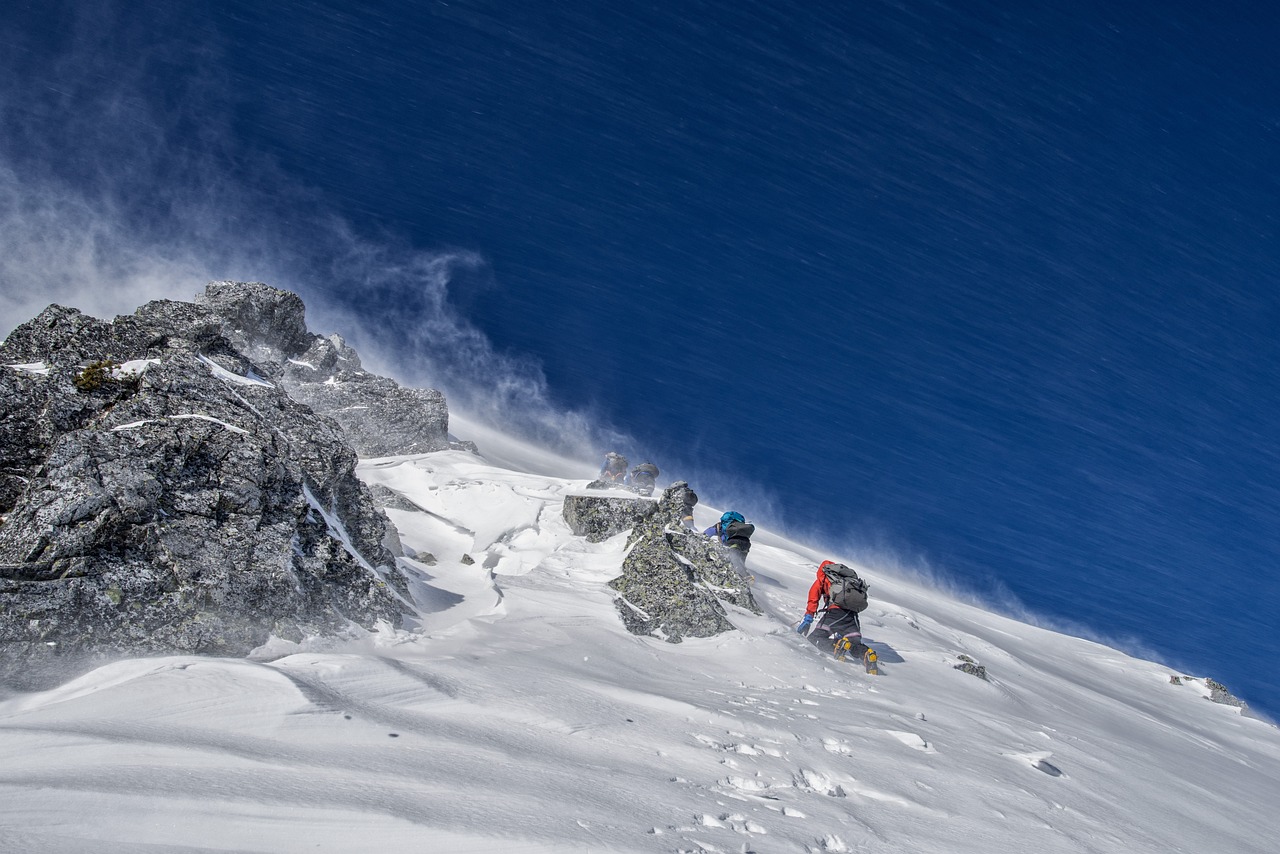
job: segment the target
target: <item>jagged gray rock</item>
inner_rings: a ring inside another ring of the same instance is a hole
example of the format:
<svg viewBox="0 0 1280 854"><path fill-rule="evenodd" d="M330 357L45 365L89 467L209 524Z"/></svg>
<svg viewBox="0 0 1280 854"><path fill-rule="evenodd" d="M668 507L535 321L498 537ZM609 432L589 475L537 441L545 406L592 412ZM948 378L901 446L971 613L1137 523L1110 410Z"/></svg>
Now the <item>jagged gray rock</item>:
<svg viewBox="0 0 1280 854"><path fill-rule="evenodd" d="M336 334L326 338L316 336L307 350L283 363L280 381L295 399L329 415L339 422L353 447L363 456L375 457L396 454L424 453L448 448L448 411L443 395L436 390L405 388L391 380L361 369L357 353Z"/></svg>
<svg viewBox="0 0 1280 854"><path fill-rule="evenodd" d="M317 337L309 333L305 321L305 304L296 294L260 283L217 281L208 283L204 292L196 297L196 304L208 309L221 320L221 331L238 351L254 363L282 367L290 359L306 353ZM360 367L357 359L355 369Z"/></svg>
<svg viewBox="0 0 1280 854"><path fill-rule="evenodd" d="M451 443L448 434L448 409L443 394L436 390L408 388L363 369L358 354L337 335L325 337L307 332L304 305L298 295L260 283L219 281L209 283L193 304L168 300L155 301L109 323L61 306L52 306L11 333L5 345L8 363L44 361L64 367L107 358L122 360L147 358L177 349L247 360L255 373L282 386L294 399L337 421L351 446L364 457L433 452L453 447L474 451L473 443Z"/></svg>
<svg viewBox="0 0 1280 854"><path fill-rule="evenodd" d="M707 637L734 629L720 600L725 600L755 613L761 613L746 581L740 577L717 543L681 524L685 514L687 483L677 482L664 491L655 511L636 525L630 538L629 550L623 562L623 574L609 583L620 594L615 602L625 626L632 634L651 635L676 644L686 637Z"/></svg>
<svg viewBox="0 0 1280 854"><path fill-rule="evenodd" d="M565 497L562 512L563 517L575 535L583 536L590 542L600 542L626 530L631 529L638 523L656 512L658 508L658 503L650 499L584 495L570 495Z"/></svg>
<svg viewBox="0 0 1280 854"><path fill-rule="evenodd" d="M244 654L274 634L295 640L312 633L340 633L354 624L369 628L382 619L397 625L411 610L406 579L395 565L399 538L354 472L357 458L337 424L290 398L281 387L258 377L277 369L267 351L287 353L305 343L300 299L250 300L243 309L234 289L222 288L213 306L158 300L110 324L55 305L13 331L0 349L0 392L7 403L0 415L0 681L23 686L42 684L60 664L87 664L111 655L174 652ZM262 359L252 362L222 333L230 325L246 334L241 342ZM103 361L151 360L140 373L128 374Z"/></svg>
<svg viewBox="0 0 1280 854"><path fill-rule="evenodd" d="M281 384L294 399L338 421L352 447L363 457L433 452L449 448L447 406L443 395L437 390L408 388L363 369L358 354L337 334L324 337L307 332L302 301L294 294L261 283L211 282L196 301L222 320L221 330L230 342L269 377Z"/></svg>
<svg viewBox="0 0 1280 854"><path fill-rule="evenodd" d="M989 681L986 668L967 655L961 654L956 657L961 660L961 664L954 665L954 669L979 678L985 681Z"/></svg>
<svg viewBox="0 0 1280 854"><path fill-rule="evenodd" d="M1224 685L1211 678L1206 678L1205 682L1210 691L1209 699L1213 702L1234 707L1239 708L1247 712L1249 708L1246 702L1233 695Z"/></svg>

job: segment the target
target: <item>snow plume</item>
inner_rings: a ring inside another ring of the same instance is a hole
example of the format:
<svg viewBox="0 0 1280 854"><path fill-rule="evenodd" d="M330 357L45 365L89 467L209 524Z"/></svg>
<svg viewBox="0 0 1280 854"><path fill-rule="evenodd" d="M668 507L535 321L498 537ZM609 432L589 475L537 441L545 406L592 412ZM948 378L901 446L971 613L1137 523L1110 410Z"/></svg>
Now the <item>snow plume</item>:
<svg viewBox="0 0 1280 854"><path fill-rule="evenodd" d="M15 49L0 57L0 258L0 336L55 301L107 319L155 298L190 300L211 279L259 281L297 292L307 303L312 331L346 334L372 368L409 384L435 386L470 414L587 460L622 438L585 412L566 411L552 402L541 367L534 360L501 352L451 304L450 288L488 281L488 265L472 251L427 251L391 234L359 234L319 193L289 177L266 156L246 149L234 134L236 99L225 70L230 60L213 29L195 15L190 27L200 38L178 46L153 43L143 14L126 6L103 3L79 6L57 36L56 60L21 47L40 29L32 19L14 25ZM197 43L205 55L198 64L179 54ZM188 14L148 8L145 14Z"/></svg>
<svg viewBox="0 0 1280 854"><path fill-rule="evenodd" d="M788 516L784 503L775 492L743 473L719 471L695 463L686 470L678 460L672 474L676 478L688 481L698 494L703 511L696 514L696 519L702 524L704 511L708 516L707 525L714 523L722 512L732 510L742 513L747 520L761 527L768 527L776 531L785 530ZM667 481L667 467L663 466L663 481ZM660 457L656 461L661 465L664 459Z"/></svg>
<svg viewBox="0 0 1280 854"><path fill-rule="evenodd" d="M394 240L366 241L343 229L338 236L345 251L331 260L331 272L324 278L338 287L352 287L362 295L358 304L338 302L336 293L321 293L307 319L314 330L340 330L358 350L366 367L410 385L435 387L446 393L451 407L482 423L494 425L578 459L594 460L602 449L632 442L617 430L600 426L600 419L589 412L565 408L554 403L543 371L537 360L498 351L488 337L457 311L451 292L461 282L469 286L492 287L488 266L476 252L425 252L398 245Z"/></svg>
<svg viewBox="0 0 1280 854"><path fill-rule="evenodd" d="M64 19L49 43L26 52L24 38L38 44L40 25L57 16L49 9L31 10L8 31L15 47L0 59L0 227L0 335L55 301L107 318L155 298L189 299L206 281L216 278L268 278L295 261L272 240L278 230L270 227L274 212L258 204L282 189L265 163L254 164L237 157L227 131L231 106L212 46L199 74L177 72L178 48L149 40L144 23L107 4L85 4Z"/></svg>
<svg viewBox="0 0 1280 854"><path fill-rule="evenodd" d="M70 119L66 128L49 128L50 118L19 100L13 88L0 94L0 311L5 333L52 301L72 305L95 315L108 316L154 297L173 296L174 283L194 276L198 260L178 246L156 246L136 229L137 211L110 187L104 175L85 174L89 166L82 162L77 169L61 169L67 156L66 133L74 133L80 122ZM97 159L96 144L87 141L84 156ZM40 139L47 134L60 141L46 145ZM101 104L103 111L114 112L118 104ZM15 75L6 71L2 76L14 86ZM122 166L117 158L102 158L103 169L110 161ZM47 100L72 101L72 96Z"/></svg>

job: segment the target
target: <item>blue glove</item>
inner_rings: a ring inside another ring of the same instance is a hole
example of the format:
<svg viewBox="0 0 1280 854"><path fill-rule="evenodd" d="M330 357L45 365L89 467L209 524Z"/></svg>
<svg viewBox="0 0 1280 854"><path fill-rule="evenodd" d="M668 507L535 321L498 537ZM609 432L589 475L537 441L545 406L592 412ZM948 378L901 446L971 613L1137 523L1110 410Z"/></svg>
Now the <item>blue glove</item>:
<svg viewBox="0 0 1280 854"><path fill-rule="evenodd" d="M804 634L808 630L812 623L813 619L813 615L810 614L806 614L795 631L798 633Z"/></svg>

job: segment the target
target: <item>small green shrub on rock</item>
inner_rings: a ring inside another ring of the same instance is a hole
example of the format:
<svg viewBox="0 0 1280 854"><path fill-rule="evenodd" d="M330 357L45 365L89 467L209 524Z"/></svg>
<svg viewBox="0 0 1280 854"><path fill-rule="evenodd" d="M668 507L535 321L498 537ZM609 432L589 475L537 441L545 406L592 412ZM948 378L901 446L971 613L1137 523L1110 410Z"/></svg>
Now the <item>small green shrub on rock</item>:
<svg viewBox="0 0 1280 854"><path fill-rule="evenodd" d="M107 384L116 382L114 372L121 364L108 358L93 362L88 365L76 375L73 381L78 390L85 392L89 392L97 390Z"/></svg>

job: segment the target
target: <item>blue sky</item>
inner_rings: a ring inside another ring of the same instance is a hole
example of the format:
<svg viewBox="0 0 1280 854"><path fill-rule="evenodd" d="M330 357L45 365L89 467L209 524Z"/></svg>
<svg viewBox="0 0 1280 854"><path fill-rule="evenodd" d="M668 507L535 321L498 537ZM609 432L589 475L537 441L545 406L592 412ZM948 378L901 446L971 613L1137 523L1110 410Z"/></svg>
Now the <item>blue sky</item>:
<svg viewBox="0 0 1280 854"><path fill-rule="evenodd" d="M1273 54L1278 14L1260 4L807 3L802 10L751 2L525 4L463 1L433 4L225 3L194 13L154 4L18 4L4 14L7 199L46 200L57 187L59 210L92 211L118 225L96 257L163 255L199 280L233 274L300 288L326 318L354 312L380 331L357 343L396 355L403 372L440 370L448 335L420 335L442 302L440 269L447 269L449 322L486 340L486 370L514 371L557 409L581 409L635 437L632 455L648 456L755 518L932 572L990 598L1020 601L1037 614L1206 670L1257 703L1280 709L1274 670L1279 540L1275 436L1280 84ZM449 365L446 385L487 382ZM444 268L409 260L455 256Z"/></svg>

